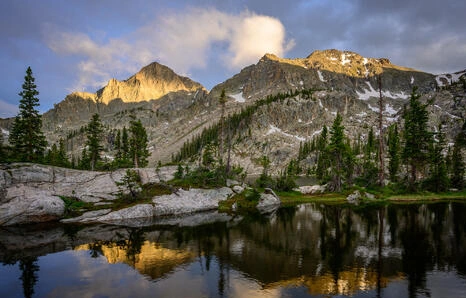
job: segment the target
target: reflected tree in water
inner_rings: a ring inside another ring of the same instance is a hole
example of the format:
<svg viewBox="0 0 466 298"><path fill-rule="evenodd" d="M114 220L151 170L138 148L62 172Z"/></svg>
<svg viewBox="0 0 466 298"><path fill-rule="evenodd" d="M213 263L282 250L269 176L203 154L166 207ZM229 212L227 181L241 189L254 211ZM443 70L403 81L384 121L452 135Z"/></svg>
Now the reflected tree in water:
<svg viewBox="0 0 466 298"><path fill-rule="evenodd" d="M409 297L417 297L417 292L423 292L429 296L430 296L426 287L426 273L428 269L432 267L432 248L428 239L429 234L426 230L424 226L419 220L418 216L419 212L419 206L406 206L406 222L400 233L401 244L403 249L402 258L402 263L403 271L407 274L408 284L408 289ZM425 220L424 218L420 220Z"/></svg>
<svg viewBox="0 0 466 298"><path fill-rule="evenodd" d="M34 292L34 287L38 280L38 275L39 267L37 263L37 257L26 257L19 260L19 268L22 272L20 279L22 281L23 291L24 297L28 298L33 296Z"/></svg>
<svg viewBox="0 0 466 298"><path fill-rule="evenodd" d="M321 248L322 260L326 261L334 279L335 284L337 285L342 270L344 265L344 258L346 254L350 255L352 250L354 250L354 234L351 228L352 222L351 215L348 209L343 209L338 206L325 206L323 213L323 217L321 229Z"/></svg>
<svg viewBox="0 0 466 298"><path fill-rule="evenodd" d="M145 240L144 230L139 228L126 228L127 233L126 237L120 234L119 237L123 239L117 242L116 242L118 246L126 252L126 256L130 263L134 266L136 262L136 257L140 254L142 245L144 244Z"/></svg>

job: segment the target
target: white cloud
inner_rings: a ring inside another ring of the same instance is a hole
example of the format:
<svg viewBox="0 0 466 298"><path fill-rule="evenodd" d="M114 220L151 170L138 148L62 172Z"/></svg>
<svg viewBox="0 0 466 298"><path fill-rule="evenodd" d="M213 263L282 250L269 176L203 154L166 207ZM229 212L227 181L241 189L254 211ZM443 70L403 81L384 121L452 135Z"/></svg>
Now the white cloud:
<svg viewBox="0 0 466 298"><path fill-rule="evenodd" d="M12 117L16 116L19 110L17 105L13 105L13 104L7 102L0 99L0 118L5 118Z"/></svg>
<svg viewBox="0 0 466 298"><path fill-rule="evenodd" d="M77 33L63 32L51 25L44 26L44 34L49 48L60 55L71 55L76 57L81 61L77 64L78 80L71 89L92 91L104 85L107 80L119 74L132 74L145 65L156 60L172 68L178 73L185 74L195 68L218 67L218 65L207 65L214 60L221 61L223 67L233 70L238 70L245 66L256 62L264 53L273 53L281 57L295 45L293 40L287 41L285 29L282 23L276 18L256 14L246 11L240 14L229 14L213 9L205 9L193 8L180 13L174 13L156 17L153 22L148 23L127 35L112 39L96 40L81 32Z"/></svg>
<svg viewBox="0 0 466 298"><path fill-rule="evenodd" d="M257 61L257 59L266 53L272 53L282 57L287 49L292 45L293 41L285 45L285 28L279 20L271 17L265 16L251 15L241 19L237 25L233 29L233 35L230 41L230 57L227 57L228 65L233 68L237 68Z"/></svg>

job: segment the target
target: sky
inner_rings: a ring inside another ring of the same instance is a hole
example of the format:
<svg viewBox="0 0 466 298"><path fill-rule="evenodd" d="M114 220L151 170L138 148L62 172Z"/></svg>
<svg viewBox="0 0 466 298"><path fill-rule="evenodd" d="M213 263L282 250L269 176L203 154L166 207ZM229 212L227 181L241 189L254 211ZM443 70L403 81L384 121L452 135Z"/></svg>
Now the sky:
<svg viewBox="0 0 466 298"><path fill-rule="evenodd" d="M466 0L398 0L384 1L362 0L300 0L296 1L252 0L170 0L130 0L0 0L0 118L16 116L19 96L27 67L31 67L38 87L41 113L47 111L73 91L94 92L103 87L112 78L124 81L144 66L155 61L170 67L176 72L203 84L208 90L239 72L242 68L255 63L267 52L286 58L304 58L315 50L334 49L354 51L366 57L390 59L392 63L436 74L459 71L466 69Z"/></svg>

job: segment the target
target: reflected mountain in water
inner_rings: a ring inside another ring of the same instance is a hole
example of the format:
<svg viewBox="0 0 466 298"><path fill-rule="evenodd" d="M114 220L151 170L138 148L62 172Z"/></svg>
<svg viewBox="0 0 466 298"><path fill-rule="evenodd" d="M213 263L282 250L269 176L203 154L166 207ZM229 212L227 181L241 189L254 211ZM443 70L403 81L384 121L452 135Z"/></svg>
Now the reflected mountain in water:
<svg viewBox="0 0 466 298"><path fill-rule="evenodd" d="M5 264L14 264L29 258L39 258L63 251L87 251L90 259L105 257L107 264L126 264L153 282L154 288L171 282L182 283L188 278L202 283L202 292L193 296L238 296L238 284L246 285L247 289L255 288L255 295L268 295L273 292L280 295L305 296L333 295L356 296L365 293L380 297L390 297L399 292L411 297L435 296L440 292L451 291L456 295L466 292L466 205L459 203L443 203L427 205L392 205L387 207L318 205L311 204L290 208L282 208L267 217L256 214L242 217L220 216L206 216L212 220L203 223L198 217L191 225L188 220L168 220L152 226L134 227L107 225L85 226L64 225L6 228L0 230L0 261ZM41 276L41 270L35 270L39 281L47 277ZM435 282L439 277L442 272L442 283ZM171 288L170 293L180 293ZM214 217L219 221L211 222Z"/></svg>

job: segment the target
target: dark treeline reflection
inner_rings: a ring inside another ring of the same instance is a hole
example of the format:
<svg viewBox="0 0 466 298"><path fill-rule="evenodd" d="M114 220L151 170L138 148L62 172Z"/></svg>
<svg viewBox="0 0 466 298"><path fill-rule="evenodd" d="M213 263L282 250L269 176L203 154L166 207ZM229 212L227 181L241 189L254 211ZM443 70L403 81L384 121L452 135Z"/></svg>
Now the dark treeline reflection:
<svg viewBox="0 0 466 298"><path fill-rule="evenodd" d="M232 280L232 272L237 272L252 279L264 289L283 289L302 288L307 295L353 295L365 291L372 291L374 297L390 297L390 284L400 283L409 297L430 296L433 290L427 281L431 272L451 272L465 284L466 268L466 205L461 203L439 203L427 205L353 206L312 204L280 209L273 214L224 217L222 221L194 226L157 225L146 227L124 227L109 225L85 226L54 226L43 229L5 228L0 231L0 259L4 265L18 264L25 296L30 298L34 292L34 285L41 280L38 258L51 253L67 250L88 250L90 258L105 257L109 263L126 263L154 282L174 276L174 272L187 265L197 264L200 277L209 272L215 272L217 282L209 284L209 296L229 296Z"/></svg>

